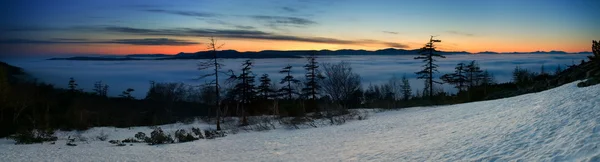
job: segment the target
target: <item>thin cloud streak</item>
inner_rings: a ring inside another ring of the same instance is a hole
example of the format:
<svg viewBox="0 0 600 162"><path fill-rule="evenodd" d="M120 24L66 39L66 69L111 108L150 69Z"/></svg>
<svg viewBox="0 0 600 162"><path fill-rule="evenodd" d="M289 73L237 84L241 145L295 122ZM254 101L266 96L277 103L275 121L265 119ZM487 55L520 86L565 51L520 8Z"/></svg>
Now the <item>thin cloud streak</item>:
<svg viewBox="0 0 600 162"><path fill-rule="evenodd" d="M149 9L145 10L142 10L147 12L164 13L177 15L195 17L201 18L216 17L220 15L218 14L210 13L206 12L202 12L184 11L168 10L158 9Z"/></svg>
<svg viewBox="0 0 600 162"><path fill-rule="evenodd" d="M445 32L447 33L457 35L471 37L475 36L475 34L465 32L450 30Z"/></svg>
<svg viewBox="0 0 600 162"><path fill-rule="evenodd" d="M380 44L388 47L403 48L408 48L408 45L397 43L374 40L346 40L333 38L319 37L303 37L299 36L283 35L254 30L242 30L220 29L194 29L188 28L166 29L145 29L125 27L109 27L104 29L111 32L139 35L154 36L166 36L189 37L219 37L224 38L247 39L269 40L282 41L290 41L314 43L337 44L353 44L357 45L374 44Z"/></svg>
<svg viewBox="0 0 600 162"><path fill-rule="evenodd" d="M201 43L191 41L174 39L162 38L157 38L135 39L118 39L102 41L103 40L98 40L92 41L94 40L80 39L60 38L56 38L51 40L43 40L21 39L12 39L0 40L0 44L115 44L138 45L146 45L155 46L159 45L170 46L183 46L200 44Z"/></svg>

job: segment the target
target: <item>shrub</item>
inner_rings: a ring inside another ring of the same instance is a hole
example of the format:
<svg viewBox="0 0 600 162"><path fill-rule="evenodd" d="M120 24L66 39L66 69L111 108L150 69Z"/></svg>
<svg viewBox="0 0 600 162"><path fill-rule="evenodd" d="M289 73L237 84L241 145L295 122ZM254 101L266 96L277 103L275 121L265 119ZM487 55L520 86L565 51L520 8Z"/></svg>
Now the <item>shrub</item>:
<svg viewBox="0 0 600 162"><path fill-rule="evenodd" d="M254 125L252 129L258 131L264 131L268 130L275 129L275 126L272 119L269 117L261 117L257 120L259 121Z"/></svg>
<svg viewBox="0 0 600 162"><path fill-rule="evenodd" d="M597 78L593 77L588 79L588 80L581 82L576 85L579 87L586 87L598 84L600 84L600 76Z"/></svg>
<svg viewBox="0 0 600 162"><path fill-rule="evenodd" d="M221 137L225 137L226 135L223 131L211 130L205 130L205 135L206 139L212 139Z"/></svg>
<svg viewBox="0 0 600 162"><path fill-rule="evenodd" d="M103 131L101 131L96 137L96 139L101 141L105 141L107 140L109 135L107 134Z"/></svg>
<svg viewBox="0 0 600 162"><path fill-rule="evenodd" d="M142 141L139 141L133 138L127 138L123 140L120 142L125 143L138 143Z"/></svg>
<svg viewBox="0 0 600 162"><path fill-rule="evenodd" d="M149 142L150 145L163 144L172 143L174 142L173 138L169 135L165 134L161 128L160 127L156 129L151 133L151 134Z"/></svg>
<svg viewBox="0 0 600 162"><path fill-rule="evenodd" d="M147 143L151 143L151 142L150 138L146 136L146 134L142 132L139 132L134 136L137 140L146 142Z"/></svg>
<svg viewBox="0 0 600 162"><path fill-rule="evenodd" d="M184 129L180 129L175 132L175 137L178 141L178 142L182 143L180 142L188 142L196 140L198 140L199 139L195 137L190 133L186 132Z"/></svg>
<svg viewBox="0 0 600 162"><path fill-rule="evenodd" d="M310 118L306 117L294 117L292 118L285 118L280 120L280 123L288 128L297 129L301 128L300 127L300 126L305 125L316 128L317 126L314 120Z"/></svg>
<svg viewBox="0 0 600 162"><path fill-rule="evenodd" d="M71 142L86 142L89 140L79 132L76 133L76 134L72 136L72 139L70 135L68 138Z"/></svg>
<svg viewBox="0 0 600 162"><path fill-rule="evenodd" d="M199 139L204 139L204 136L202 134L200 129L198 128L193 128L191 129L193 133L197 136L198 136Z"/></svg>
<svg viewBox="0 0 600 162"><path fill-rule="evenodd" d="M39 130L25 130L19 132L12 136L9 137L17 142L15 143L18 144L23 144L42 143L48 141L54 141L58 140L56 136L54 136L54 131L52 130L41 131Z"/></svg>
<svg viewBox="0 0 600 162"><path fill-rule="evenodd" d="M115 144L122 143L118 140L109 140L111 141L107 141L112 144Z"/></svg>

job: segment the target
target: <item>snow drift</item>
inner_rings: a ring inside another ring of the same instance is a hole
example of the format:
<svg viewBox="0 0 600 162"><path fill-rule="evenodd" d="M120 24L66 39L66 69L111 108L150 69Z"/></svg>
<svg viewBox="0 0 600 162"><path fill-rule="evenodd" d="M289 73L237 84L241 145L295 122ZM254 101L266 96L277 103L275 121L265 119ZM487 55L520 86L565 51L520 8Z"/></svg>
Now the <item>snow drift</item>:
<svg viewBox="0 0 600 162"><path fill-rule="evenodd" d="M241 133L213 140L201 140L187 143L152 146L141 144L131 146L117 147L101 141L94 141L74 147L66 146L64 140L57 141L55 145L46 144L16 145L7 140L0 142L0 161L185 161L493 161L497 160L504 161L600 161L600 89L599 85L583 88L577 88L575 82L551 90L504 99L447 106L410 108L397 111L388 111L375 114L367 120L349 122L344 125L295 130L279 129L266 132ZM95 128L84 133L84 135L93 136L101 129L115 134L108 138L121 139L132 136L142 129L149 131L145 126L131 129ZM176 124L162 127L187 127Z"/></svg>

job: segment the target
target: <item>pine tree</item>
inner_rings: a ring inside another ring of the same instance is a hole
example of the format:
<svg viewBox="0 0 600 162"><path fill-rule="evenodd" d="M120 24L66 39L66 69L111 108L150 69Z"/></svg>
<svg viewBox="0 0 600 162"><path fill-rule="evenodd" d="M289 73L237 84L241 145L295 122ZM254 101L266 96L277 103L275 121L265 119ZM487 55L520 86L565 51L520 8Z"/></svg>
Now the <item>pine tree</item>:
<svg viewBox="0 0 600 162"><path fill-rule="evenodd" d="M467 65L465 71L469 90L470 89L477 85L481 78L483 72L480 68L478 64L473 60Z"/></svg>
<svg viewBox="0 0 600 162"><path fill-rule="evenodd" d="M447 83L454 85L455 85L455 88L457 88L459 92L463 91L466 89L467 81L467 76L465 76L466 70L467 70L464 64L465 63L459 63L455 68L455 72L450 74L444 74L444 75L440 77L440 79Z"/></svg>
<svg viewBox="0 0 600 162"><path fill-rule="evenodd" d="M68 87L70 92L76 92L77 90L78 85L74 79L74 78L71 77L69 80Z"/></svg>
<svg viewBox="0 0 600 162"><path fill-rule="evenodd" d="M296 79L291 75L291 71L292 67L293 66L289 65L285 67L278 73L286 74L286 75L280 82L280 84L286 84L286 86L283 86L279 91L283 93L285 94L283 95L287 95L287 99L290 100L292 99L292 95L295 94L297 94L296 90L292 87L292 84L295 84L300 82L300 81Z"/></svg>
<svg viewBox="0 0 600 162"><path fill-rule="evenodd" d="M542 63L541 68L540 75L542 75L546 74L545 68L543 64Z"/></svg>
<svg viewBox="0 0 600 162"><path fill-rule="evenodd" d="M403 75L402 79L402 83L401 88L402 86L402 97L404 101L408 101L408 100L411 96L412 95L412 91L409 81L406 76L407 75Z"/></svg>
<svg viewBox="0 0 600 162"><path fill-rule="evenodd" d="M135 90L131 88L126 89L125 91L123 91L121 95L118 95L121 97L127 99L133 99L133 96L130 94Z"/></svg>
<svg viewBox="0 0 600 162"><path fill-rule="evenodd" d="M426 44L419 52L421 56L416 57L413 59L421 59L426 64L422 66L424 67L424 69L415 73L418 75L417 79L424 79L425 81L425 91L429 91L427 93L422 96L429 96L430 100L433 95L434 83L441 84L443 84L441 82L437 81L434 80L433 75L434 73L438 72L437 67L439 67L438 65L434 63L436 57L441 58L445 58L445 57L441 55L436 53L437 52L433 43L440 42L442 41L433 39L433 36L431 36L429 43Z"/></svg>
<svg viewBox="0 0 600 162"><path fill-rule="evenodd" d="M480 84L483 85L491 85L496 83L494 82L496 82L494 77L490 72L489 74L488 70L484 70L482 74L481 75L481 79Z"/></svg>
<svg viewBox="0 0 600 162"><path fill-rule="evenodd" d="M555 76L559 75L563 70L561 66L562 65L558 65L554 73Z"/></svg>
<svg viewBox="0 0 600 162"><path fill-rule="evenodd" d="M250 105L249 105L254 99L256 95L256 88L254 84L255 80L255 76L251 70L253 66L253 64L252 60L247 60L242 63L242 71L239 76L231 75L230 79L232 80L230 81L237 81L237 83L234 87L234 91L237 92L238 95L241 100L242 106L242 125L248 125L247 116L248 109Z"/></svg>
<svg viewBox="0 0 600 162"><path fill-rule="evenodd" d="M270 99L268 98L273 97L273 95L272 95L274 91L272 88L273 84L272 84L268 74L264 74L259 78L260 84L258 87L258 91L257 92L260 97L265 100Z"/></svg>
<svg viewBox="0 0 600 162"><path fill-rule="evenodd" d="M318 70L319 67L317 62L316 59L315 53L311 53L311 54L308 58L308 62L304 67L306 70L305 78L306 76L306 81L304 84L305 87L301 89L306 98L310 98L313 101L317 99L317 96L321 87L318 83L318 81L324 78L324 76L322 76Z"/></svg>
<svg viewBox="0 0 600 162"><path fill-rule="evenodd" d="M593 40L592 43L592 51L594 55L590 56L587 57L592 61L594 61L598 64L600 64L600 61L597 59L600 59L600 41Z"/></svg>
<svg viewBox="0 0 600 162"><path fill-rule="evenodd" d="M95 82L93 91L94 91L96 95L102 96L105 97L107 96L108 86L108 85L102 83L102 81L97 81L99 82Z"/></svg>

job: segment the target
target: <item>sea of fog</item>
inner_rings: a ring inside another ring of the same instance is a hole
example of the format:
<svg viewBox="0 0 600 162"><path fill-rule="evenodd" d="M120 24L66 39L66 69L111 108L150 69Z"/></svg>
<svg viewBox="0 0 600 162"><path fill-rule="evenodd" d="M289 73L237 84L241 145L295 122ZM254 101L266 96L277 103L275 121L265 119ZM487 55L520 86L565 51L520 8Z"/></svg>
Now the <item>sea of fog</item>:
<svg viewBox="0 0 600 162"><path fill-rule="evenodd" d="M126 89L131 88L135 89L133 95L138 98L143 98L148 90L150 81L163 82L181 82L192 85L204 85L207 80L198 80L197 78L209 71L198 71L197 65L201 60L159 60L119 61L82 61L60 60L44 60L47 58L20 58L2 60L12 65L20 67L40 81L52 84L58 87L66 88L70 77L73 77L84 91L91 91L95 82L100 81L109 85L109 95L116 96ZM538 72L542 71L540 66L544 65L546 71L554 72L557 66L565 67L574 63L578 64L581 60L586 58L586 54L482 54L478 55L448 55L444 58L438 59L439 71L437 78L443 74L452 72L456 63L475 60L479 63L482 69L487 70L494 75L497 82L506 82L511 80L511 73L516 66ZM423 80L416 80L415 72L422 68L422 60L414 60L414 56L330 56L317 58L320 63L336 63L342 61L350 63L354 71L361 75L364 87L370 84L382 84L395 75L399 77L406 74L415 90L423 88ZM288 64L293 66L292 72L296 78L304 79L304 70L302 66L306 63L306 59L299 58L291 59L279 58L277 59L254 59L255 64L253 71L258 77L264 73L268 74L273 81L277 83L284 75L277 73ZM238 72L244 59L223 59L224 70L231 69ZM447 91L455 91L451 86L446 84L442 87Z"/></svg>

